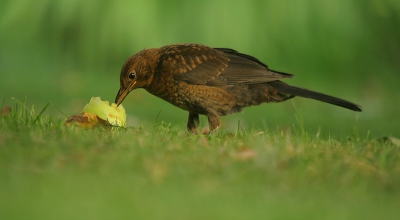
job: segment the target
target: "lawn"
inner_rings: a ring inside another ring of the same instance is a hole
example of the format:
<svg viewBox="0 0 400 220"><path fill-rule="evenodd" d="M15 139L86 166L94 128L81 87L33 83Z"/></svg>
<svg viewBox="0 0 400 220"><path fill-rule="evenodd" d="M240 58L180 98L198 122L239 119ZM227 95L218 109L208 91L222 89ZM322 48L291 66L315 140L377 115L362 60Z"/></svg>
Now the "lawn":
<svg viewBox="0 0 400 220"><path fill-rule="evenodd" d="M190 135L179 126L160 123L155 123L125 128L103 128L87 129L65 126L63 120L55 119L44 112L38 113L17 103L11 112L1 117L0 136L0 219L278 219L397 219L400 202L400 148L392 143L363 136L351 136L339 139L317 137L298 127L286 130L259 130L245 131L240 128L233 132L221 130L211 135Z"/></svg>

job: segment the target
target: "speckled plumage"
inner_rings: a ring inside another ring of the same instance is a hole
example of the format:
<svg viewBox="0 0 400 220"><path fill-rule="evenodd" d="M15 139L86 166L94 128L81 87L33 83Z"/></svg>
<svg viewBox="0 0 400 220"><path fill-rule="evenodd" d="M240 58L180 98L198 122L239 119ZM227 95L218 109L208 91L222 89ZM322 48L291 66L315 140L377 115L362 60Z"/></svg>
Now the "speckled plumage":
<svg viewBox="0 0 400 220"><path fill-rule="evenodd" d="M263 63L251 56L243 54L231 49L221 48L211 48L207 46L198 44L178 44L151 49L143 50L132 56L126 61L121 70L120 81L121 87L116 98L116 103L120 104L132 89L143 88L152 94L176 106L189 112L188 122L187 126L189 130L196 133L196 125L199 119L199 114L207 115L210 131L219 127L219 117L241 111L243 107L261 104L267 102L281 102L296 96L300 96L314 99L357 111L362 111L359 106L350 102L330 96L308 90L290 86L280 81L280 79L293 77L293 75L271 70Z"/></svg>

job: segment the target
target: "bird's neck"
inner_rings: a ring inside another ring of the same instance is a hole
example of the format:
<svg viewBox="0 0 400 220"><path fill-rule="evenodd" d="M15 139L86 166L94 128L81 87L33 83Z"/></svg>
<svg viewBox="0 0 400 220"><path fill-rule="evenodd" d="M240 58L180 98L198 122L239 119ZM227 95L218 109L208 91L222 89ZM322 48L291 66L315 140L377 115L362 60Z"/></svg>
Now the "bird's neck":
<svg viewBox="0 0 400 220"><path fill-rule="evenodd" d="M165 100L170 101L169 98L170 94L174 93L173 92L174 82L172 77L170 76L165 76L164 77L162 73L155 73L152 81L150 85L145 88L148 92Z"/></svg>

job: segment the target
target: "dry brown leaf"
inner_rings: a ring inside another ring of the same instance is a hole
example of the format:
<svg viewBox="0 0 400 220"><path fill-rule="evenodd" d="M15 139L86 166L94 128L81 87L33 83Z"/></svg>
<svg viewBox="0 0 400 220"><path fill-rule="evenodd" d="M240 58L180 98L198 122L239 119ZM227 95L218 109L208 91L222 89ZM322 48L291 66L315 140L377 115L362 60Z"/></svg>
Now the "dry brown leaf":
<svg viewBox="0 0 400 220"><path fill-rule="evenodd" d="M110 126L112 125L108 122L98 117L97 115L88 113L79 113L81 114L74 115L69 117L66 122L66 125L77 125L81 127L88 128L92 128L96 126Z"/></svg>
<svg viewBox="0 0 400 220"><path fill-rule="evenodd" d="M1 114L4 115L5 115L9 114L12 108L8 106L6 106L2 109Z"/></svg>

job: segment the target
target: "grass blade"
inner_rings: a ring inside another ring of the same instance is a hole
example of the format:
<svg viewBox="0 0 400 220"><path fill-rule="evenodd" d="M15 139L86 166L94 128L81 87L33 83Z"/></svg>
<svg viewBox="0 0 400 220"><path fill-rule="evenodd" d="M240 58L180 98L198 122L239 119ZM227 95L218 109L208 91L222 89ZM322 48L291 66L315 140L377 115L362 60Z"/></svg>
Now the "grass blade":
<svg viewBox="0 0 400 220"><path fill-rule="evenodd" d="M48 107L50 104L51 103L47 103L47 104L36 117L32 124L35 124L36 122L41 116Z"/></svg>

